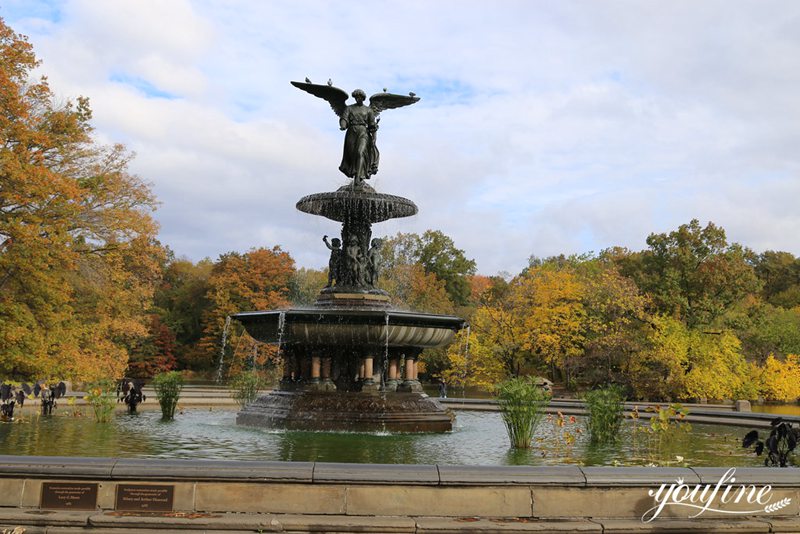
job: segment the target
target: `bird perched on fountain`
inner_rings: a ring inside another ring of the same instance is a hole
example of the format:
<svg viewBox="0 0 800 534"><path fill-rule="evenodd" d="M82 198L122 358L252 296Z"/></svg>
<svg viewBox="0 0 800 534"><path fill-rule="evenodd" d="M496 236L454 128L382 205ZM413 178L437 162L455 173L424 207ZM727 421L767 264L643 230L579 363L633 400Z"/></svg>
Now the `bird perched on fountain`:
<svg viewBox="0 0 800 534"><path fill-rule="evenodd" d="M310 84L312 83L310 79L307 77L305 77L305 81L306 83Z"/></svg>
<svg viewBox="0 0 800 534"><path fill-rule="evenodd" d="M328 87L329 86L332 86L332 81L330 77L327 82Z"/></svg>

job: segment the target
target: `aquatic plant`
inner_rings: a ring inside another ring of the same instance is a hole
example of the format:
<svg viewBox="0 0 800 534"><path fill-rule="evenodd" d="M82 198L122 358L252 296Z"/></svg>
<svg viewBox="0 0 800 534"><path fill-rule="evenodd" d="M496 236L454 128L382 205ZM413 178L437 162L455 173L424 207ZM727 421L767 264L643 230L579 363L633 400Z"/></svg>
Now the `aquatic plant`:
<svg viewBox="0 0 800 534"><path fill-rule="evenodd" d="M258 396L259 391L264 385L264 381L259 374L254 370L242 372L229 381L228 385L231 390L231 397L243 408L248 404L252 403Z"/></svg>
<svg viewBox="0 0 800 534"><path fill-rule="evenodd" d="M496 394L501 413L511 444L512 448L530 448L533 435L537 426L543 417L544 411L550 400L550 394L546 392L529 377L516 377L503 382L496 387Z"/></svg>
<svg viewBox="0 0 800 534"><path fill-rule="evenodd" d="M595 443L610 443L618 438L622 421L623 409L623 396L621 388L617 386L610 386L605 388L593 390L586 393L585 400L588 415L586 426L590 434L590 442Z"/></svg>
<svg viewBox="0 0 800 534"><path fill-rule="evenodd" d="M157 374L153 379L153 386L162 411L162 418L167 420L173 419L178 400L183 386L183 379L179 372L173 371Z"/></svg>
<svg viewBox="0 0 800 534"><path fill-rule="evenodd" d="M89 384L87 388L87 395L83 398L91 405L95 418L96 422L107 422L111 420L114 411L115 401L114 391L116 386L109 380L101 380L96 382Z"/></svg>
<svg viewBox="0 0 800 534"><path fill-rule="evenodd" d="M750 431L743 439L742 445L746 448L754 447L754 452L759 456L766 451L767 453L765 458L764 465L768 467L787 467L790 463L789 459L795 449L800 438L800 429L796 429L792 427L791 423L784 421L780 416L772 420L770 424L772 428L769 435L765 441L761 441L756 430Z"/></svg>

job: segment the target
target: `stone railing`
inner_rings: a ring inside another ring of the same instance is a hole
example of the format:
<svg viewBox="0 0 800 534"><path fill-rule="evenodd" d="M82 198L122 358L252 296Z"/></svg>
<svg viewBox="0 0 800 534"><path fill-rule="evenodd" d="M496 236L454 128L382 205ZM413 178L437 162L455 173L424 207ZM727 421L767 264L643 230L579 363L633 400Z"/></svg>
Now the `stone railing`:
<svg viewBox="0 0 800 534"><path fill-rule="evenodd" d="M431 465L387 465L281 462L169 460L0 456L0 528L22 527L33 533L57 524L60 532L90 528L142 530L155 529L290 531L330 530L371 532L552 531L656 531L666 527L673 531L800 532L800 469L739 468L733 480L724 481L726 468L551 467ZM706 497L719 485L720 489L709 510L690 520L699 509L667 504L651 523L641 520L658 502L654 496L663 483L662 498L671 484L679 485L678 500L697 487L695 502L707 485ZM747 496L770 486L759 502L747 503ZM733 503L741 485L746 486L742 499ZM722 491L730 485L726 503Z"/></svg>

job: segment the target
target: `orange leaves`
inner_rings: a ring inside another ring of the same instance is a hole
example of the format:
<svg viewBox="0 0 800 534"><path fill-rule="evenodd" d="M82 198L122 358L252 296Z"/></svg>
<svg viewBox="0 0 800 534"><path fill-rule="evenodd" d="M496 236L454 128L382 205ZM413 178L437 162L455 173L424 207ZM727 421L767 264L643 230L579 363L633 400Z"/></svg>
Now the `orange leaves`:
<svg viewBox="0 0 800 534"><path fill-rule="evenodd" d="M155 241L156 226L150 214L156 203L147 186L126 171L130 157L121 146L107 148L92 142L88 100L79 97L76 102L58 103L45 80L30 80L31 70L38 64L29 43L0 21L0 174L0 272L0 325L15 324L9 335L0 335L0 374L29 378L56 375L74 379L108 378L123 373L131 344L147 332L146 315L159 274L163 252Z"/></svg>
<svg viewBox="0 0 800 534"><path fill-rule="evenodd" d="M213 268L208 280L208 290L206 296L210 303L210 307L203 317L204 334L200 343L203 351L204 364L209 367L216 356L226 316L240 312L280 308L289 306L289 288L294 269L294 260L277 246L271 249L257 248L243 254L233 252L222 255ZM237 329L229 335L230 345L236 346L239 336L246 335Z"/></svg>

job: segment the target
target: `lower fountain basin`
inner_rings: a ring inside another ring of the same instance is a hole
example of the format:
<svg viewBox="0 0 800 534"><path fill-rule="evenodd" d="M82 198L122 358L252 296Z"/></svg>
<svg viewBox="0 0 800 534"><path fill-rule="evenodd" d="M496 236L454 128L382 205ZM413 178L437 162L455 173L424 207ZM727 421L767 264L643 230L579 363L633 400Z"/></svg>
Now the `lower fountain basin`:
<svg viewBox="0 0 800 534"><path fill-rule="evenodd" d="M344 392L286 391L275 391L258 399L244 408L237 414L236 423L240 425L295 430L377 432L383 431L400 432L436 432L451 431L455 415L436 400L422 393L365 394Z"/></svg>
<svg viewBox="0 0 800 534"><path fill-rule="evenodd" d="M389 310L363 309L328 309L310 308L238 313L232 317L243 324L248 333L258 341L266 343L297 344L312 347L316 346L389 347L413 347L421 349L437 347L449 344L453 339L457 331L464 327L465 321L460 317Z"/></svg>

